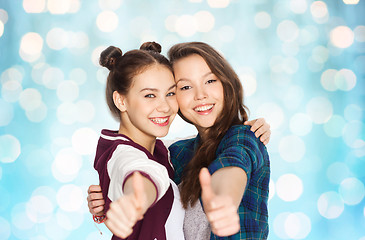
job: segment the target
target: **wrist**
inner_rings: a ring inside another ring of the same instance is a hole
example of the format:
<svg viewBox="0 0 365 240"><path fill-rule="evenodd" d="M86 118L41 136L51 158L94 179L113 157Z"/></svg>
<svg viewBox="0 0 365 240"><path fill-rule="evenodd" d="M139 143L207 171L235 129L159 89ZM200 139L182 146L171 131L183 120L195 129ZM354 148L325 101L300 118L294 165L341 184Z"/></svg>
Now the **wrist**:
<svg viewBox="0 0 365 240"><path fill-rule="evenodd" d="M100 224L106 221L107 218L105 214L104 214L101 216L93 215L93 218L94 222Z"/></svg>

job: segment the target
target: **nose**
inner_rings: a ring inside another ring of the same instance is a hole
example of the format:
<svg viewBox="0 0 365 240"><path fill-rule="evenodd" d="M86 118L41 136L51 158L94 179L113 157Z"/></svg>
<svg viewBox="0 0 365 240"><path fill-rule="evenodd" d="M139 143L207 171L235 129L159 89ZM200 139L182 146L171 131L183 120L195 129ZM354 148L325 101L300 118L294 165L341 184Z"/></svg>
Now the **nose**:
<svg viewBox="0 0 365 240"><path fill-rule="evenodd" d="M157 108L156 107L157 111L166 113L170 111L171 109L171 107L166 98L162 98L159 102Z"/></svg>
<svg viewBox="0 0 365 240"><path fill-rule="evenodd" d="M196 87L195 90L195 97L194 95L195 100L202 100L206 98L207 98L207 94L205 89L203 88L205 87L198 86L200 87Z"/></svg>

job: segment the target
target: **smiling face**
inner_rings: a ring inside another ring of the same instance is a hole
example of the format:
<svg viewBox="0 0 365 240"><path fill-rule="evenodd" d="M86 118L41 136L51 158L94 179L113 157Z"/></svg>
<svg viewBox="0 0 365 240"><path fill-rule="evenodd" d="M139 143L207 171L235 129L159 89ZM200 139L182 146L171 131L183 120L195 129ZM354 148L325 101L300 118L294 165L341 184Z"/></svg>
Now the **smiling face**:
<svg viewBox="0 0 365 240"><path fill-rule="evenodd" d="M176 95L180 110L184 117L193 123L201 134L208 128L214 125L215 121L222 111L224 103L224 97L223 86L221 82L213 73L203 58L199 55L193 54L176 61L173 65L177 87Z"/></svg>
<svg viewBox="0 0 365 240"><path fill-rule="evenodd" d="M175 94L176 90L176 86L172 72L164 66L160 65L152 65L144 71L133 78L133 83L126 96L119 95L120 98L115 100L116 104L121 111L121 117L122 123L120 131L128 136L137 142L141 141L145 143L145 139L153 139L167 135L170 126L178 110L178 107Z"/></svg>

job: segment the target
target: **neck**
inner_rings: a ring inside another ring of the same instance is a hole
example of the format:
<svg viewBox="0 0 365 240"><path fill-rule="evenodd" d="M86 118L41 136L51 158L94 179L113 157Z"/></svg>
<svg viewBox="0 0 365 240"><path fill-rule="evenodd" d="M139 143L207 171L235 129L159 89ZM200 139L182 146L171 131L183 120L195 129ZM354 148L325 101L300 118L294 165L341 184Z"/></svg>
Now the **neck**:
<svg viewBox="0 0 365 240"><path fill-rule="evenodd" d="M133 140L133 142L134 142L140 145L146 149L152 154L154 153L154 150L156 142L156 137L151 136L147 135L142 132L138 131L132 131L126 127L121 124L120 125L118 133L126 136Z"/></svg>

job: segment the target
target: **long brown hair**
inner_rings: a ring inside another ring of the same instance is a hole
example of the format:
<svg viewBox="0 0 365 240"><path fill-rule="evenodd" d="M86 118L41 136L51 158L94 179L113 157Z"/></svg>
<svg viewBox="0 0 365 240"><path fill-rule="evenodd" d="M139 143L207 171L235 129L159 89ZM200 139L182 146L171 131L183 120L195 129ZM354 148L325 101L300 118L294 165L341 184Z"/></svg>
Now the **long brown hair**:
<svg viewBox="0 0 365 240"><path fill-rule="evenodd" d="M200 55L206 62L213 74L222 82L224 94L224 104L222 112L217 118L213 126L209 127L205 133L204 141L201 141L191 161L186 166L182 175L181 192L181 197L184 208L187 208L189 202L192 206L198 200L201 194L201 187L199 181L199 173L202 167L207 167L213 162L216 157L216 151L220 142L228 130L232 125L241 124L247 120L247 109L243 102L243 89L240 81L237 75L226 59L219 54L216 50L206 43L198 42L190 42L177 44L171 47L168 53L168 57L172 65L179 60L194 54ZM179 115L188 122L192 123L182 115L179 110Z"/></svg>
<svg viewBox="0 0 365 240"><path fill-rule="evenodd" d="M99 61L100 65L109 69L110 71L107 78L106 91L106 100L109 108L112 114L116 119L120 119L120 110L115 105L113 99L113 92L116 91L121 94L126 95L128 92L133 82L133 78L144 71L151 66L155 64L160 64L168 68L172 73L172 68L170 63L166 57L161 54L161 47L158 43L152 42L146 42L141 45L140 50L132 50L127 52L123 55L122 51L118 48L113 46L108 47L101 53Z"/></svg>

